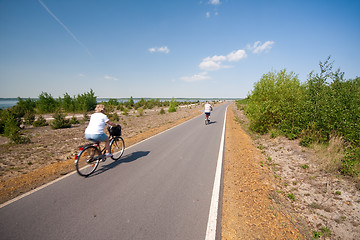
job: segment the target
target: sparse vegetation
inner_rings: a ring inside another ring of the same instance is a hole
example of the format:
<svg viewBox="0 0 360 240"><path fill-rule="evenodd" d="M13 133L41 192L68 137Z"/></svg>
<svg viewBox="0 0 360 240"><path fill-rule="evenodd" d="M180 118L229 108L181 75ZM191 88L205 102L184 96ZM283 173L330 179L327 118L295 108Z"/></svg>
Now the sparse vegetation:
<svg viewBox="0 0 360 240"><path fill-rule="evenodd" d="M71 124L84 123L90 119L88 113L96 108L97 102L97 98L92 89L88 92L72 97L67 93L57 99L53 98L51 94L44 92L40 94L37 100L31 99L23 99L19 97L16 105L10 108L4 110L0 110L0 134L9 138L12 142L19 143L25 143L30 140L23 138L21 134L21 127L32 125L35 127L40 127L50 125L41 114L53 114L54 119L50 124L53 129L72 127ZM106 102L102 102L106 108L106 113L111 121L116 122L120 120L118 113L114 110L121 110L123 115L128 115L133 110L138 112L138 117L143 117L146 109L151 109L155 107L161 107L160 114L165 114L164 107L169 107L168 111L173 113L180 104L190 104L190 102L177 102L174 97L169 101L161 101L158 99L150 99L146 100L142 98L136 104L132 96L128 101L121 102L116 99L110 99ZM73 116L70 120L62 116L69 113L83 113L83 117L79 120Z"/></svg>
<svg viewBox="0 0 360 240"><path fill-rule="evenodd" d="M295 195L293 193L289 193L288 195L287 193L287 197L291 200L294 201L295 199Z"/></svg>
<svg viewBox="0 0 360 240"><path fill-rule="evenodd" d="M332 135L342 139L344 151L340 160L337 170L346 175L357 176L360 170L360 133L359 129L360 115L360 77L348 80L344 80L344 73L339 70L334 71L330 57L325 61L320 63L320 73L311 72L308 79L305 83L301 84L296 74L292 72L287 72L285 68L279 72L270 72L263 75L259 82L255 84L254 88L246 99L246 103L245 111L250 120L250 129L261 134L271 131L271 137L277 137L280 133L290 139L301 138L300 145L308 147L315 143L327 144L331 141ZM244 100L238 102L238 107L244 105Z"/></svg>
<svg viewBox="0 0 360 240"><path fill-rule="evenodd" d="M308 169L310 167L306 164L301 166L303 169Z"/></svg>

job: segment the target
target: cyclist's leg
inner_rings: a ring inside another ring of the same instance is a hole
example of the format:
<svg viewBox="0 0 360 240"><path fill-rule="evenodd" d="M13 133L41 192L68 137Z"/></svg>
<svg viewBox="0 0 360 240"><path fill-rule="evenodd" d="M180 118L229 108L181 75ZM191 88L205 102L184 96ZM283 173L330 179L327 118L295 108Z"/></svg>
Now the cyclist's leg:
<svg viewBox="0 0 360 240"><path fill-rule="evenodd" d="M105 146L107 153L108 153L112 152L110 150L110 142L109 138L105 133L97 134L91 134L85 133L85 137L89 140L99 142L105 142Z"/></svg>
<svg viewBox="0 0 360 240"><path fill-rule="evenodd" d="M108 136L105 141L105 145L106 151L108 154L111 154L110 144L110 140Z"/></svg>

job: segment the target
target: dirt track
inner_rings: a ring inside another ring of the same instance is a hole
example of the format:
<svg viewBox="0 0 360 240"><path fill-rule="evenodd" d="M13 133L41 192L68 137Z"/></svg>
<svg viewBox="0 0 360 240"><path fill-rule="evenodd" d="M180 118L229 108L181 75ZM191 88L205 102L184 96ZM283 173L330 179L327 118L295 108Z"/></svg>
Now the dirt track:
<svg viewBox="0 0 360 240"><path fill-rule="evenodd" d="M222 239L302 239L300 233L294 226L290 216L284 212L280 211L278 206L273 201L271 197L274 191L274 187L268 172L261 167L261 163L263 156L258 149L254 146L251 138L244 132L239 124L235 122L234 114L230 106L227 115L226 138L224 158L224 183L222 225Z"/></svg>

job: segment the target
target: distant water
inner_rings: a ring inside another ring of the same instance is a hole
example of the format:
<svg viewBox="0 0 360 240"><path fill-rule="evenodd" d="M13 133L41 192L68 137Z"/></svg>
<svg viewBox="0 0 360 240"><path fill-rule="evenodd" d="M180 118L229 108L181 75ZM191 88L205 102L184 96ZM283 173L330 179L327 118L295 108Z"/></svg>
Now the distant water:
<svg viewBox="0 0 360 240"><path fill-rule="evenodd" d="M0 109L5 109L9 107L15 106L18 101L18 99L16 98L0 98Z"/></svg>

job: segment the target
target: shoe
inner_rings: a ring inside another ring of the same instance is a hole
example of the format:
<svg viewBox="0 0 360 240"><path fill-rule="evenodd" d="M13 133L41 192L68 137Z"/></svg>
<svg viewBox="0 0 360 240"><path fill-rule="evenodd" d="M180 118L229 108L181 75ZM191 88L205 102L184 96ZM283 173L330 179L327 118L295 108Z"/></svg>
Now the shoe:
<svg viewBox="0 0 360 240"><path fill-rule="evenodd" d="M110 153L106 153L106 157L111 157L114 156Z"/></svg>

